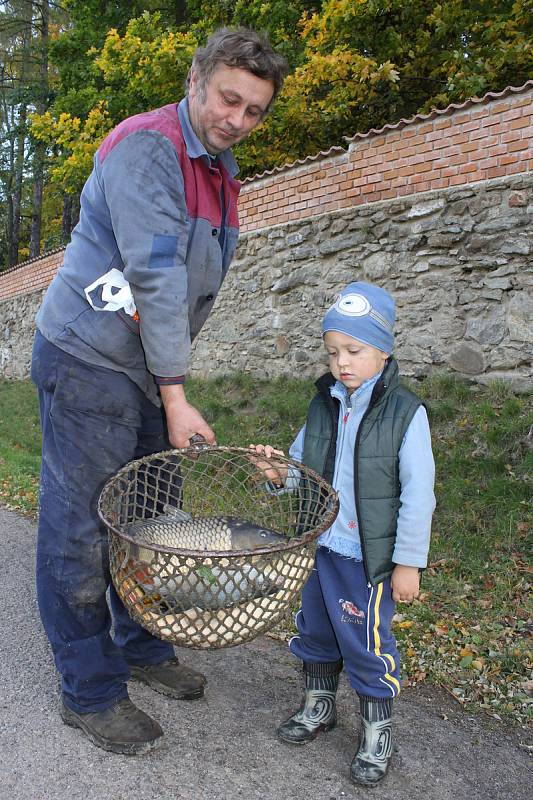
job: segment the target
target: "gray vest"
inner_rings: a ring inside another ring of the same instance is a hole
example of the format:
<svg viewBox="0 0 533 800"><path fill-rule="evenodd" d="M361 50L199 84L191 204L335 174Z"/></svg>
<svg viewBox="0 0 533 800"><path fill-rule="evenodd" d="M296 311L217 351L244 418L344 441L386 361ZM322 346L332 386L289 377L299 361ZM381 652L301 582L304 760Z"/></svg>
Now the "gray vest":
<svg viewBox="0 0 533 800"><path fill-rule="evenodd" d="M375 586L391 574L393 567L392 556L395 542L400 493L399 470L399 450L406 431L416 411L422 403L418 397L399 384L397 363L392 357L374 388L368 408L362 420L357 434L354 453L354 489L365 572L370 583ZM338 401L332 398L329 389L336 379L329 373L317 381L318 393L311 402L307 418L304 444L303 463L331 482L334 472L339 406Z"/></svg>

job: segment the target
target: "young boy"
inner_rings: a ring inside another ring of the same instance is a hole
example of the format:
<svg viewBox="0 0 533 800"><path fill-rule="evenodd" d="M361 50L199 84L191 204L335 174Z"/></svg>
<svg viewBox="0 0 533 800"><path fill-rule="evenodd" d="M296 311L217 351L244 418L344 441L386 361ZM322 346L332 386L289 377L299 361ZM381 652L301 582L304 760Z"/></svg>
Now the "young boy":
<svg viewBox="0 0 533 800"><path fill-rule="evenodd" d="M303 745L336 725L335 699L340 671L345 668L350 683L359 696L362 724L359 748L351 764L351 778L355 784L375 786L386 774L392 751L391 718L393 700L400 693L399 658L391 626L396 601L410 602L419 595L419 569L426 567L432 514L434 509L434 466L427 415L420 399L399 384L397 363L392 356L395 302L381 287L356 281L345 288L323 319L323 336L331 371L317 381L318 393L310 404L307 420L290 449L289 455L324 476L339 493L340 509L334 525L319 537L314 569L302 592L302 606L295 619L299 633L290 640L289 649L303 661L306 689L301 708L278 728L278 736L285 742ZM298 478L274 457L283 453L268 445L249 445L268 460L254 460L268 480L288 490Z"/></svg>

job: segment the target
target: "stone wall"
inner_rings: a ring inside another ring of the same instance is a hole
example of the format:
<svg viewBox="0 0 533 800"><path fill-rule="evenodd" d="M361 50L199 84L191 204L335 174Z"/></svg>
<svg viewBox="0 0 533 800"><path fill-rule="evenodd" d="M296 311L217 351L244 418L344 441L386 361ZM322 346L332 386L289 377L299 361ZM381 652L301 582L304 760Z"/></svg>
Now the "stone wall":
<svg viewBox="0 0 533 800"><path fill-rule="evenodd" d="M484 383L501 378L520 390L533 388L533 295L532 242L533 174L529 174L364 206L319 216L304 223L290 223L243 236L233 266L192 354L191 374L214 375L243 370L259 377L318 375L325 365L320 335L320 318L338 290L350 280L364 280L378 283L393 292L397 302L396 352L404 375L417 377L437 372L450 372Z"/></svg>
<svg viewBox="0 0 533 800"><path fill-rule="evenodd" d="M532 388L533 307L532 284L533 80L522 86L491 94L351 137L347 150L340 147L245 181L239 203L242 233L237 257L207 323L193 349L190 373L209 376L244 370L260 378L280 375L315 376L324 367L319 320L337 291L350 280L362 279L379 283L393 292L398 303L397 352L403 373L412 377L447 371L484 383L501 378L520 390ZM34 317L44 290L62 262L62 250L0 273L0 375L24 378L28 373Z"/></svg>
<svg viewBox="0 0 533 800"><path fill-rule="evenodd" d="M28 377L33 339L35 329L34 320L45 290L63 261L63 248L48 253L39 258L33 259L0 273L0 376L8 378L22 379Z"/></svg>
<svg viewBox="0 0 533 800"><path fill-rule="evenodd" d="M530 221L533 208L533 173L320 215L303 224L299 221L243 235L233 264L212 313L194 346L190 366L192 375L213 376L241 370L257 377L292 376L317 376L325 365L320 338L320 318L337 291L350 280L374 281L392 291L397 301L396 351L404 375L417 376L448 371L482 383L502 378L520 391L533 388L533 228ZM28 376L35 317L43 290L22 294L0 303L0 376L21 379Z"/></svg>
<svg viewBox="0 0 533 800"><path fill-rule="evenodd" d="M35 330L34 319L45 291L41 291L29 293L0 303L0 376L9 379L23 379L28 377L30 368L32 344Z"/></svg>

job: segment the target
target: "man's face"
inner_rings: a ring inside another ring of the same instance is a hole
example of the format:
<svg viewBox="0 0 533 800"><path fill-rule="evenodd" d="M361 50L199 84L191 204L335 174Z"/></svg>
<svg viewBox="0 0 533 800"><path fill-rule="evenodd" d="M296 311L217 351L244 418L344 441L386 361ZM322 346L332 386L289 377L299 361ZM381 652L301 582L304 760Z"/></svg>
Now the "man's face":
<svg viewBox="0 0 533 800"><path fill-rule="evenodd" d="M215 70L203 91L199 87L197 74L193 71L190 79L188 99L191 124L199 139L210 154L215 155L235 145L247 136L261 121L268 107L274 91L273 82L258 77L244 69L221 65Z"/></svg>

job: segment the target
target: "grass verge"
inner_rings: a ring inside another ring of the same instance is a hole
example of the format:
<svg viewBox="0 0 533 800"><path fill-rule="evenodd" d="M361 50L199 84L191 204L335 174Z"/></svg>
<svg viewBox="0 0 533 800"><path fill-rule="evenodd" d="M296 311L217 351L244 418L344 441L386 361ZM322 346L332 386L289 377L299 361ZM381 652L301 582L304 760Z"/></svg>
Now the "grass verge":
<svg viewBox="0 0 533 800"><path fill-rule="evenodd" d="M37 508L41 447L37 393L31 382L0 380L0 503L8 507L25 512L35 512Z"/></svg>
<svg viewBox="0 0 533 800"><path fill-rule="evenodd" d="M533 404L531 395L513 395L503 384L474 389L447 376L421 382L414 387L428 405L437 469L437 509L435 514L429 567L424 574L421 599L411 605L399 605L394 628L402 651L404 684L413 685L425 681L444 687L463 707L481 708L495 718L525 724L532 709L533 678L531 579L531 509L533 462ZM270 442L287 450L304 419L313 390L312 381L280 379L262 383L242 374L229 377L188 383L188 400L201 409L216 431L218 443L244 446L251 442ZM29 383L0 381L0 504L25 512L36 512L40 447L37 402L34 388Z"/></svg>

